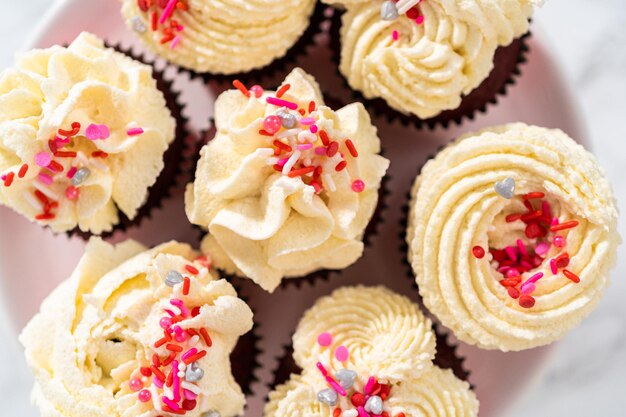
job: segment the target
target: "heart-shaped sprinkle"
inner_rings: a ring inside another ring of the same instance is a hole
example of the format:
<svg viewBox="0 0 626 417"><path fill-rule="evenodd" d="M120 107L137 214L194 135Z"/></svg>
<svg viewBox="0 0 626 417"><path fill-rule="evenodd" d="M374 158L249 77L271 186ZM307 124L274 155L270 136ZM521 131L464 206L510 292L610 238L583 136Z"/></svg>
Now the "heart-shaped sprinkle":
<svg viewBox="0 0 626 417"><path fill-rule="evenodd" d="M378 396L374 395L369 398L366 402L364 408L368 413L371 413L375 415L381 415L383 411L383 403L382 399Z"/></svg>
<svg viewBox="0 0 626 417"><path fill-rule="evenodd" d="M357 376L357 372L347 369L341 369L334 375L339 382L340 386L346 390L349 390L354 384L355 380Z"/></svg>
<svg viewBox="0 0 626 417"><path fill-rule="evenodd" d="M204 371L199 366L198 362L197 361L192 363L189 367L187 367L185 374L185 380L189 382L194 382L198 381L202 379L204 375Z"/></svg>
<svg viewBox="0 0 626 417"><path fill-rule="evenodd" d="M139 33L143 33L146 32L146 27L142 20L139 16L136 16L131 19L132 29Z"/></svg>
<svg viewBox="0 0 626 417"><path fill-rule="evenodd" d="M396 4L391 0L387 0L382 3L381 10L381 18L384 20L391 21L396 19L400 16Z"/></svg>
<svg viewBox="0 0 626 417"><path fill-rule="evenodd" d="M102 140L107 139L110 135L110 131L107 125L101 124L100 125L96 124L91 124L86 128L85 135L89 140Z"/></svg>
<svg viewBox="0 0 626 417"><path fill-rule="evenodd" d="M494 186L495 191L501 196L507 199L513 198L516 186L515 179L508 177L501 181L496 182Z"/></svg>
<svg viewBox="0 0 626 417"><path fill-rule="evenodd" d="M337 403L338 398L338 394L333 390L329 388L321 391L317 394L318 401L331 407L334 407Z"/></svg>
<svg viewBox="0 0 626 417"><path fill-rule="evenodd" d="M167 273L167 274L165 278L165 284L168 286L173 287L178 284L182 283L184 281L183 277L179 272L172 270Z"/></svg>

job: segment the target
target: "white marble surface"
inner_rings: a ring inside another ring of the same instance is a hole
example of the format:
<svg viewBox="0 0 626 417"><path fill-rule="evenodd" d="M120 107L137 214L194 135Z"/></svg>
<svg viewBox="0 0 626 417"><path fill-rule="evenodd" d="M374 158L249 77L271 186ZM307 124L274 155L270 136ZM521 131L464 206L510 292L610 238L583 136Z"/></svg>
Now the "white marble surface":
<svg viewBox="0 0 626 417"><path fill-rule="evenodd" d="M594 151L611 179L620 203L626 201L626 87L626 2L622 0L550 0L537 14L536 23L545 34L555 55L561 63L565 77L573 85L589 129ZM626 295L626 254L621 247L618 264L613 274L613 284L597 310L577 329L573 331L559 344L552 363L532 394L522 403L522 408L510 417L535 417L584 416L621 417L625 415L624 391L626 387L626 304L622 298ZM7 319L0 314L0 392L1 416L35 417L39 413L28 403L32 380L25 367L21 352ZM20 48L52 0L22 0L18 2L2 0L5 19L0 27L0 70L9 65L14 51ZM619 225L622 236L626 236L626 228L623 221Z"/></svg>

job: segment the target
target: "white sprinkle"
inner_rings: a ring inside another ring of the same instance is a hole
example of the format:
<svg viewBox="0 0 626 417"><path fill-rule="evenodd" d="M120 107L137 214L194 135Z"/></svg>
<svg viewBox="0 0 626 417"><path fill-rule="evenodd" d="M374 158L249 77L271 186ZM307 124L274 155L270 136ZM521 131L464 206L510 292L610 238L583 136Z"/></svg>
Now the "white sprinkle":
<svg viewBox="0 0 626 417"><path fill-rule="evenodd" d="M335 192L336 191L336 187L331 175L329 173L326 173L322 174L324 178L324 182L331 192Z"/></svg>
<svg viewBox="0 0 626 417"><path fill-rule="evenodd" d="M184 378L185 376L185 372L178 372L177 375L180 378Z"/></svg>
<svg viewBox="0 0 626 417"><path fill-rule="evenodd" d="M43 209L43 205L41 203L32 193L28 191L24 191L23 194L23 198L37 210L41 210Z"/></svg>
<svg viewBox="0 0 626 417"><path fill-rule="evenodd" d="M200 394L201 392L201 388L194 384L192 384L186 381L182 381L181 383L181 387L188 390L195 394Z"/></svg>
<svg viewBox="0 0 626 417"><path fill-rule="evenodd" d="M400 0L396 5L399 14L404 14L409 10L422 1L420 0Z"/></svg>
<svg viewBox="0 0 626 417"><path fill-rule="evenodd" d="M202 267L201 269L200 267L199 273L197 277L197 279L202 279L207 276L209 272L208 268Z"/></svg>
<svg viewBox="0 0 626 417"><path fill-rule="evenodd" d="M184 362L180 362L178 366L178 370L181 371L185 371L186 367L185 363Z"/></svg>
<svg viewBox="0 0 626 417"><path fill-rule="evenodd" d="M301 155L301 153L299 150L295 150L283 167L282 172L283 175L288 175L299 159Z"/></svg>
<svg viewBox="0 0 626 417"><path fill-rule="evenodd" d="M272 166L278 163L279 159L276 157L271 157L266 159L266 164L270 166Z"/></svg>
<svg viewBox="0 0 626 417"><path fill-rule="evenodd" d="M188 342L191 347L194 347L198 343L200 339L198 335L195 335L191 337Z"/></svg>
<svg viewBox="0 0 626 417"><path fill-rule="evenodd" d="M259 156L270 156L274 154L274 150L271 148L258 148L255 152L256 155Z"/></svg>
<svg viewBox="0 0 626 417"><path fill-rule="evenodd" d="M303 130L305 131L301 131L298 135L298 141L302 143L309 142L307 143L312 143L316 141L317 139L317 135L312 133L310 130Z"/></svg>
<svg viewBox="0 0 626 417"><path fill-rule="evenodd" d="M156 386L152 384L149 388L150 393L151 391L152 397L153 407L158 411L162 411L161 405L160 403L160 399L156 390Z"/></svg>
<svg viewBox="0 0 626 417"><path fill-rule="evenodd" d="M284 138L298 135L302 130L303 129L288 129L290 130L286 130L276 135L277 140L278 139L282 139Z"/></svg>
<svg viewBox="0 0 626 417"><path fill-rule="evenodd" d="M48 197L54 200L59 200L59 196L55 193L49 188L37 181L32 181L32 185L41 192Z"/></svg>

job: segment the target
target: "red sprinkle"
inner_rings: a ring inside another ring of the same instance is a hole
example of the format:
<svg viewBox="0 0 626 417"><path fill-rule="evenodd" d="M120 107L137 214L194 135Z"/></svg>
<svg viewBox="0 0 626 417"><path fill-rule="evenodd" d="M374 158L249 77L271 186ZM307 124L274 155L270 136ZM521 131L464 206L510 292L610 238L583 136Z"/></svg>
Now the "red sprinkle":
<svg viewBox="0 0 626 417"><path fill-rule="evenodd" d="M285 84L279 88L276 93L276 97L281 98L290 88L291 87L290 84Z"/></svg>
<svg viewBox="0 0 626 417"><path fill-rule="evenodd" d="M522 196L523 199L526 200L537 199L541 199L545 197L545 193L541 192L532 192Z"/></svg>
<svg viewBox="0 0 626 417"><path fill-rule="evenodd" d="M338 172L339 172L346 168L347 164L348 163L344 160L340 162L335 166L335 170Z"/></svg>
<svg viewBox="0 0 626 417"><path fill-rule="evenodd" d="M532 308L535 304L535 300L532 296L524 294L519 297L519 305L524 308Z"/></svg>
<svg viewBox="0 0 626 417"><path fill-rule="evenodd" d="M67 130L59 129L58 132L59 135L67 137L72 137L78 134L80 130L81 126L81 124L77 122L73 122L71 125L72 130Z"/></svg>
<svg viewBox="0 0 626 417"><path fill-rule="evenodd" d="M107 153L103 151L100 150L92 152L91 156L94 157L102 158L106 158L109 156L108 153Z"/></svg>
<svg viewBox="0 0 626 417"><path fill-rule="evenodd" d="M4 186L7 187L11 186L12 183L15 175L14 172L9 172L6 176L5 180L4 181Z"/></svg>
<svg viewBox="0 0 626 417"><path fill-rule="evenodd" d="M155 10L151 14L151 27L152 31L156 31L158 26L158 16Z"/></svg>
<svg viewBox="0 0 626 417"><path fill-rule="evenodd" d="M333 141L329 143L327 150L327 155L328 157L332 157L337 154L339 147L339 143L335 141Z"/></svg>
<svg viewBox="0 0 626 417"><path fill-rule="evenodd" d="M212 345L212 340L208 332L205 328L201 328L199 331L207 347L211 347Z"/></svg>
<svg viewBox="0 0 626 417"><path fill-rule="evenodd" d="M292 147L278 140L274 140L273 144L278 148L285 151L286 152L292 152Z"/></svg>
<svg viewBox="0 0 626 417"><path fill-rule="evenodd" d="M339 408L335 408L333 411L333 417L340 417L342 413L342 410Z"/></svg>
<svg viewBox="0 0 626 417"><path fill-rule="evenodd" d="M362 394L358 392L355 392L351 397L351 404L352 402L353 406L358 407L363 406L365 403L365 396Z"/></svg>
<svg viewBox="0 0 626 417"><path fill-rule="evenodd" d="M174 352L182 352L183 350L183 348L181 346L173 344L167 344L166 347L166 349Z"/></svg>
<svg viewBox="0 0 626 417"><path fill-rule="evenodd" d="M245 96L248 97L250 97L250 93L249 91L242 82L238 80L234 80L232 84L236 88Z"/></svg>
<svg viewBox="0 0 626 417"><path fill-rule="evenodd" d="M303 168L302 168L290 171L287 176L293 178L296 177L301 176L315 171L315 167L311 166Z"/></svg>
<svg viewBox="0 0 626 417"><path fill-rule="evenodd" d="M579 221L577 220L573 220L567 222L555 225L550 227L550 232L555 232L573 228L579 225Z"/></svg>
<svg viewBox="0 0 626 417"><path fill-rule="evenodd" d="M505 219L507 223L511 223L516 221L520 219L521 218L521 214L517 213L515 214L513 214L507 215Z"/></svg>
<svg viewBox="0 0 626 417"><path fill-rule="evenodd" d="M57 151L53 153L55 157L66 158L72 158L77 156L77 153L73 151Z"/></svg>
<svg viewBox="0 0 626 417"><path fill-rule="evenodd" d="M346 146L348 149L352 157L356 158L357 156L358 158L358 152L355 147L353 143L350 139L346 139L345 142Z"/></svg>
<svg viewBox="0 0 626 417"><path fill-rule="evenodd" d="M324 146L328 146L330 144L330 140L327 134L324 130L321 130L319 133L320 139L321 139Z"/></svg>
<svg viewBox="0 0 626 417"><path fill-rule="evenodd" d="M28 164L23 164L20 169L18 173L18 177L21 178L23 178L26 174L28 172L29 166Z"/></svg>
<svg viewBox="0 0 626 417"><path fill-rule="evenodd" d="M575 283L579 283L580 281L580 280L579 276L570 271L566 269L564 269L563 272L564 275L569 279Z"/></svg>
<svg viewBox="0 0 626 417"><path fill-rule="evenodd" d="M199 273L198 269L191 265L186 265L185 268L188 272L194 275L197 275Z"/></svg>
<svg viewBox="0 0 626 417"><path fill-rule="evenodd" d="M63 172L64 168L63 167L61 164L53 160L52 160L48 166L47 168L55 172Z"/></svg>
<svg viewBox="0 0 626 417"><path fill-rule="evenodd" d="M190 286L190 281L189 277L184 277L183 287L182 291L184 296L189 294Z"/></svg>
<svg viewBox="0 0 626 417"><path fill-rule="evenodd" d="M148 367L142 367L140 369L140 373L144 376L146 377L150 377L152 374L152 372L150 368Z"/></svg>
<svg viewBox="0 0 626 417"><path fill-rule="evenodd" d="M155 366L154 365L150 367L150 369L158 379L164 382L165 382L166 376L164 373Z"/></svg>
<svg viewBox="0 0 626 417"><path fill-rule="evenodd" d="M315 111L316 107L316 103L313 101L312 101L309 103L308 112L311 113L314 111Z"/></svg>
<svg viewBox="0 0 626 417"><path fill-rule="evenodd" d="M187 365L196 361L206 356L207 352L203 350L199 352L184 359L183 362Z"/></svg>
<svg viewBox="0 0 626 417"><path fill-rule="evenodd" d="M513 287L508 287L507 290L509 296L514 299L518 299L520 296L520 291Z"/></svg>
<svg viewBox="0 0 626 417"><path fill-rule="evenodd" d="M478 259L482 259L485 255L485 250L480 246L474 246L472 250L474 256Z"/></svg>

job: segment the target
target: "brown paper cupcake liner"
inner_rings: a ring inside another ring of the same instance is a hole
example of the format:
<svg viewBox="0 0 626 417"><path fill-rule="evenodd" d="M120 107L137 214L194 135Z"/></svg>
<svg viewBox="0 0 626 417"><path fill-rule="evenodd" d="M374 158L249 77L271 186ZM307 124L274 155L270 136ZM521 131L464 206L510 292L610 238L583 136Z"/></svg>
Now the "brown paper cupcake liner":
<svg viewBox="0 0 626 417"><path fill-rule="evenodd" d="M262 338L260 335L260 325L255 321L251 330L247 333L240 337L233 351L230 356L231 364L231 371L235 380L246 396L251 396L253 393L252 385L260 380L256 373L263 369L259 361L259 357L262 353L260 346ZM240 298L250 306L249 300L245 297L241 296L241 291L239 287L235 286L237 292ZM253 309L254 317L256 315Z"/></svg>
<svg viewBox="0 0 626 417"><path fill-rule="evenodd" d="M433 330L436 336L436 354L433 363L437 366L443 369L450 369L458 379L469 382L471 372L465 368L465 358L458 353L458 346L449 342L449 334L444 332L440 326L433 324ZM281 356L276 358L278 364L274 372L274 377L272 381L268 386L270 392L274 390L278 385L284 384L293 374L300 374L303 370L296 363L293 357L293 344L288 344L283 347L284 352ZM472 385L470 385L473 391L476 388Z"/></svg>
<svg viewBox="0 0 626 417"><path fill-rule="evenodd" d="M331 18L330 35L330 46L333 52L333 59L337 67L337 72L344 84L352 93L354 100L362 102L371 111L378 116L385 117L388 122L399 122L405 126L413 125L417 128L427 127L432 130L438 127L448 128L452 124L460 125L466 120L474 120L479 113L483 114L487 112L489 105L495 105L500 97L505 97L508 93L508 87L516 83L516 79L521 73L521 66L526 62L529 50L528 41L531 31L516 39L508 46L499 47L496 51L494 58L494 68L486 79L475 89L467 95L463 96L461 103L455 110L447 110L432 118L422 119L412 114L404 114L390 107L383 98L366 99L361 92L354 89L350 86L345 76L340 72L339 67L341 52L341 39L340 34L343 12L335 9Z"/></svg>
<svg viewBox="0 0 626 417"><path fill-rule="evenodd" d="M149 219L153 210L162 208L162 202L172 196L172 192L175 188L183 186L181 182L181 177L185 172L185 154L191 152L193 148L193 143L188 128L188 120L183 114L185 106L181 101L180 92L173 89L173 80L166 78L163 71L154 68L154 62L146 58L144 54L137 55L130 50L122 47L118 44L110 45L106 43L106 46L126 55L135 60L153 67L153 77L157 83L157 87L164 95L168 109L176 121L175 139L163 155L164 167L153 185L149 187L147 200L133 219L129 219L124 213L118 210L119 221L112 230L98 235L105 239L110 237L119 232L124 232L131 228L139 226L143 220ZM77 227L66 233L69 237L77 237L87 240L95 234L83 231Z"/></svg>
<svg viewBox="0 0 626 417"><path fill-rule="evenodd" d="M229 83L237 79L241 81L245 84L255 84L276 74L285 72L286 68L293 65L299 57L306 54L309 47L314 45L316 35L320 33L322 24L325 19L325 12L327 7L318 1L309 20L309 25L302 35L294 45L281 57L276 59L266 66L246 72L242 72L233 74L223 74L201 73L188 68L181 67L173 63L167 62L172 66L176 68L180 73L187 73L193 79L201 79L206 83Z"/></svg>

